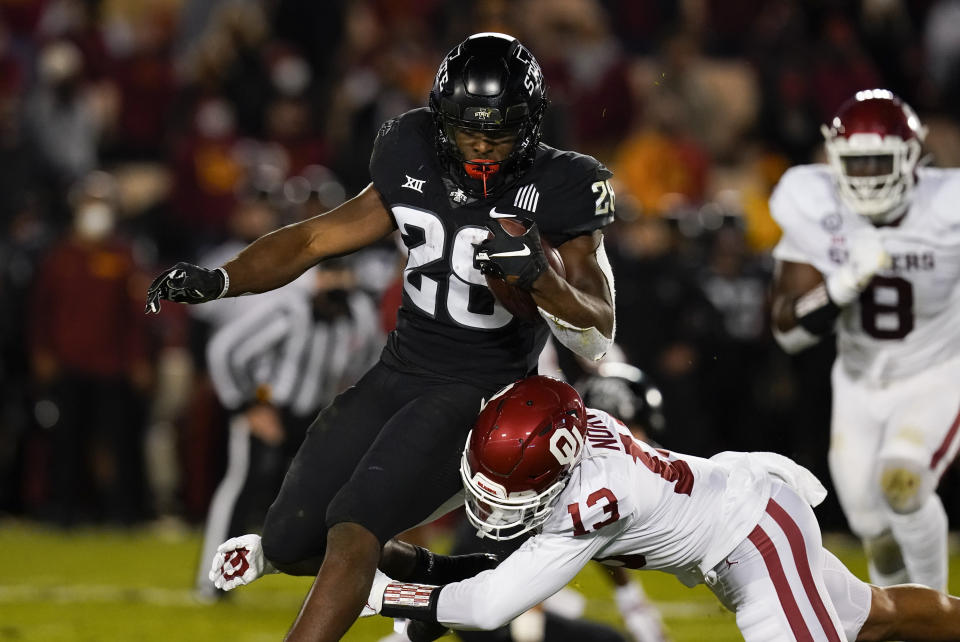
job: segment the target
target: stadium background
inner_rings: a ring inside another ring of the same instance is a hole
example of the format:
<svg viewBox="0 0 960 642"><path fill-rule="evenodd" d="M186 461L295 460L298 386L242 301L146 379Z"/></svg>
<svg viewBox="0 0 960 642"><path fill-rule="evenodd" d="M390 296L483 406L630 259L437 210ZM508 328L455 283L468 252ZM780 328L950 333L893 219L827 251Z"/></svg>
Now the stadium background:
<svg viewBox="0 0 960 642"><path fill-rule="evenodd" d="M830 344L790 358L771 341L767 319L770 252L779 235L765 201L786 166L821 159L819 126L855 90L887 86L911 103L930 130L926 147L934 165L960 166L960 0L476 0L369 0L318 2L307 0L0 0L0 551L0 639L51 640L222 639L280 639L307 587L302 581L275 577L225 603L204 607L189 600L199 527L224 464L224 417L203 370L204 326L182 306L167 305L157 318L142 315L142 299L151 274L177 260L193 260L218 243L251 235L239 213L261 206L277 225L332 206L366 185L368 152L381 121L423 103L442 54L472 31L514 33L532 49L544 68L552 104L545 127L545 142L594 154L616 173L617 219L606 238L617 273L619 341L629 359L653 376L665 394L668 430L659 438L666 446L705 456L724 449L764 449L788 454L827 481ZM93 255L96 278L121 284L120 289L99 288L56 254L78 234L82 209L91 202L103 203L116 225ZM387 243L374 256L356 261L360 285L384 300L384 324L389 325L397 256ZM699 592L681 591L673 580L650 587L653 599L705 605L711 640L733 635L731 620ZM617 622L603 585L587 574L588 613ZM958 473L951 469L940 487L954 529L960 519ZM842 535L847 527L832 496L817 512L825 529ZM701 611L666 610L670 630L681 640L685 630ZM89 431L64 454L55 431ZM863 571L855 545L835 539L846 560ZM77 498L68 511L54 497L65 484ZM97 414L93 429L76 418Z"/></svg>

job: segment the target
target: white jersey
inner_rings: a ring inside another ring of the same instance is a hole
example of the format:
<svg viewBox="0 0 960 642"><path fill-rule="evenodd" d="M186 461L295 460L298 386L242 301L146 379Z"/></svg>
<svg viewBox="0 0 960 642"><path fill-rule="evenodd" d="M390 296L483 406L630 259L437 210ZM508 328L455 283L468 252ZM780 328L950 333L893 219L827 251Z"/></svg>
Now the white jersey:
<svg viewBox="0 0 960 642"><path fill-rule="evenodd" d="M858 234L878 234L892 261L891 268L880 271L858 300L843 310L837 325L839 360L852 378L879 385L910 376L960 354L960 170L927 168L917 170L918 178L907 213L898 225L874 228L868 220L849 209L840 198L830 169L825 165L794 166L782 178L770 200L771 211L784 233L772 255L779 260L812 265L826 277L846 263L848 246Z"/></svg>
<svg viewBox="0 0 960 642"><path fill-rule="evenodd" d="M497 567L467 580L445 586L438 599L437 620L455 628L491 626L486 617L511 617L535 605L567 584L592 559L611 565L660 570L672 573L689 586L696 584L744 540L757 525L766 510L774 473L818 503L826 493L809 472L787 459L771 453L721 453L710 460L658 450L634 439L626 427L607 413L590 408L583 456L540 533L530 539Z"/></svg>

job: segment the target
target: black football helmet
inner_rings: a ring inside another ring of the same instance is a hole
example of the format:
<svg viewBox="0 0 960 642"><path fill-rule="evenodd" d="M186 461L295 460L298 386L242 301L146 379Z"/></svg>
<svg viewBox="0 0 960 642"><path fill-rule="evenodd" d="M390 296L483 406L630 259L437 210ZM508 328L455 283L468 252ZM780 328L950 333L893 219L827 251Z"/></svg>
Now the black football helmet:
<svg viewBox="0 0 960 642"><path fill-rule="evenodd" d="M638 425L648 432L659 433L663 431L666 423L663 411L663 398L659 388L639 369L626 363L601 363L597 373L589 376L578 382L576 386L582 397L585 406L605 411L622 421L629 426Z"/></svg>
<svg viewBox="0 0 960 642"><path fill-rule="evenodd" d="M545 86L539 64L529 50L515 38L505 34L489 32L473 34L448 53L439 67L428 101L436 122L436 142L440 158L450 176L462 190L475 197L484 198L498 194L516 180L532 163L541 136L541 123L547 103ZM516 135L512 152L502 161L465 158L456 144L454 134L457 128Z"/></svg>

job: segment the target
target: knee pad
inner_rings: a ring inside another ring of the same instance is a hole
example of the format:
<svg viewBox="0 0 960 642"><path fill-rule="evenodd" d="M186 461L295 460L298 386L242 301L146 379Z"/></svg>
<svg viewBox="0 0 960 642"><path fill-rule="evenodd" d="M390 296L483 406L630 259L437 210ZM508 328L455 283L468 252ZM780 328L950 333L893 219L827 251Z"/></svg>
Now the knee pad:
<svg viewBox="0 0 960 642"><path fill-rule="evenodd" d="M284 544L284 539L280 529L274 528L270 528L268 524L263 530L261 538L261 544L264 552L264 556L275 565L279 564L282 565L294 560L288 559L291 557L287 547Z"/></svg>
<svg viewBox="0 0 960 642"><path fill-rule="evenodd" d="M930 469L915 461L904 459L887 459L881 461L880 474L880 486L882 495L888 507L894 512L900 514L909 514L915 512L921 508L935 486Z"/></svg>
<svg viewBox="0 0 960 642"><path fill-rule="evenodd" d="M261 544L266 558L277 568L287 574L298 575L316 573L323 558L325 546L326 531L307 531L306 527L295 520L282 518L268 513L261 536Z"/></svg>

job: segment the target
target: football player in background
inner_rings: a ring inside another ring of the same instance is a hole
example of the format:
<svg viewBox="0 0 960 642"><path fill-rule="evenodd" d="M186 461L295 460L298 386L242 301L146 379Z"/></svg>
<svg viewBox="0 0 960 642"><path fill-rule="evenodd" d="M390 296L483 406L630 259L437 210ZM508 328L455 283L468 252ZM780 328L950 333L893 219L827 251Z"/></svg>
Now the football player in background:
<svg viewBox="0 0 960 642"><path fill-rule="evenodd" d="M665 425L660 392L640 370L626 363L608 361L617 352L615 344L599 364L581 364L592 374L582 377L575 385L586 405L600 409L622 418L635 437L651 443L647 434L661 432ZM586 599L568 585L547 599L544 603L525 612L505 626L493 631L458 631L458 637L469 642L491 640L502 642L522 640L526 642L573 640L583 641L624 639L620 634L602 624L581 619ZM614 599L632 642L665 642L667 638L658 612L646 598L642 588L625 569L609 564L605 570L614 586ZM465 519L455 529L453 553L488 552L503 560L523 544L523 537L502 541L476 537L476 529ZM541 354L541 373L545 365Z"/></svg>
<svg viewBox="0 0 960 642"><path fill-rule="evenodd" d="M361 611L378 564L396 577L426 582L472 574L489 563L484 555L452 560L391 538L460 502L459 450L482 402L507 383L536 371L537 356L550 332L577 353L592 360L601 357L614 338L613 279L602 243L602 229L613 219L614 201L608 169L591 157L540 145L540 125L547 103L541 70L531 53L510 35L484 32L467 38L441 61L427 108L415 109L383 124L370 160L371 184L355 197L331 211L263 236L216 270L179 262L154 280L147 297L147 311L158 311L161 299L193 303L279 288L322 259L353 252L398 230L409 251L397 329L391 333L380 361L354 386L321 412L309 431L266 518L262 535L237 538L221 545L217 578L226 589L276 569L289 574L318 574L287 640L338 640ZM532 294L545 321L521 321L499 304L485 285L483 272L500 274ZM566 270L565 280L547 265L539 233L558 249ZM516 216L534 221L525 235L509 236L497 220Z"/></svg>
<svg viewBox="0 0 960 642"><path fill-rule="evenodd" d="M634 438L624 424L604 411L586 408L576 390L558 380L536 375L510 385L487 402L468 437L461 464L468 518L482 534L500 540L537 532L497 567L462 581L441 586L398 582L378 572L363 613L410 619L406 629L409 639L425 640L424 628L440 624L456 628L494 629L563 587L592 559L623 566L668 571L690 587L703 582L735 616L745 642L872 640L955 640L960 626L960 600L923 586L872 587L856 578L823 545L813 508L827 493L812 473L779 454L725 452L707 459L656 449Z"/></svg>
<svg viewBox="0 0 960 642"><path fill-rule="evenodd" d="M784 175L769 201L772 213L784 233L773 254L777 261L772 312L774 335L788 352L797 352L836 331L838 356L832 370L833 402L829 467L838 498L852 531L861 539L868 557L871 581L881 585L914 582L942 590L947 586L947 517L935 487L960 446L960 252L960 171L918 167L926 130L910 107L886 89L862 91L842 105L830 124L823 127L829 163L794 167Z"/></svg>

